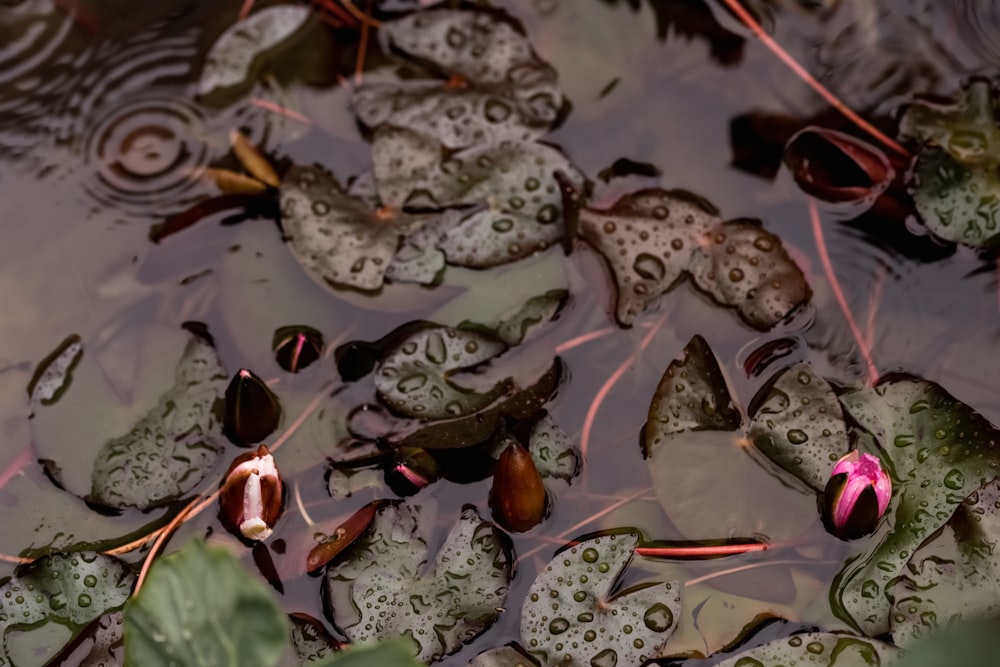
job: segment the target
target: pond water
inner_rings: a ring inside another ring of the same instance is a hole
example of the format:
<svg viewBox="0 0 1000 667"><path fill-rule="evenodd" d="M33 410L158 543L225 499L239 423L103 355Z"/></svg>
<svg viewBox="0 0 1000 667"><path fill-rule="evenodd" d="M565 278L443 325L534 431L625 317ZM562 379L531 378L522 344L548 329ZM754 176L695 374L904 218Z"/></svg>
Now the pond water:
<svg viewBox="0 0 1000 667"><path fill-rule="evenodd" d="M60 550L110 550L161 526L190 499L217 486L228 461L244 451L232 444L188 486L147 511L99 511L87 470L100 443L128 432L172 388L186 321L205 324L228 376L248 367L270 385L282 402L282 450L276 454L289 497L276 534L254 555L223 527L212 509L184 523L166 550L202 534L233 546L252 570L270 553L286 610L324 618L320 578L304 574L304 558L316 540L372 499L396 497L376 471L352 476L350 497L330 498L330 462L349 430L395 434L398 425L378 403L370 378L341 382L332 349L349 341L375 341L410 321L495 324L532 298L557 290L565 297L555 319L530 328L531 338L482 371L452 377L479 392L510 375L522 389L538 380L558 355L563 376L544 409L582 453L579 475L550 494L550 512L538 526L512 537L517 572L496 625L440 664L464 665L481 651L523 639L519 611L536 577L562 543L596 531L635 527L652 540L759 540L781 548L729 558L666 563L636 558L622 584L665 578L684 588L680 625L661 654L685 657L740 645L764 617L788 618L750 641L760 643L803 627L886 635L864 619L851 624L831 606L830 586L850 555L868 555L866 542L844 543L824 531L812 492L749 445L751 414L779 371L802 361L844 397L898 371L934 383L993 423L1000 423L1000 275L991 249L940 237L915 213L906 181L910 162L837 114L719 0L512 0L497 4L519 23L536 55L557 74L559 116L531 135L560 150L573 182L592 181L586 206L603 210L627 193L658 187L697 194L718 211L713 220L760 219L800 271L810 293L767 326L755 326L687 280L623 319L613 278L585 222L568 257L557 238L523 259L487 268L449 265L436 286L389 281L375 293L310 280L308 259L280 234L276 190L192 217L193 225L151 242L150 229L220 192L205 168L245 171L231 151L230 133L238 128L286 174L291 165L322 165L343 184L372 169L374 133L357 120L353 91L382 78L401 58L341 5L315 4L309 26L267 52L222 95L206 82L206 59L250 4L180 0L140 4L106 0L0 0L0 339L0 554L0 575L12 574L17 560ZM1000 4L970 0L763 0L745 3L778 44L843 102L895 138L902 110L920 94L953 101L973 77L995 77L1000 48ZM702 336L717 358L743 426L685 435L683 447L643 456L642 434L662 375L694 336ZM811 123L847 132L894 159L900 177L881 198L833 204L809 198L781 161L785 141ZM491 478L481 456L440 454L447 478L420 491L411 501L435 506L432 554L467 502L488 519ZM25 394L37 368L70 334L80 337L85 359L50 410ZM307 324L322 333L328 354L301 373L289 374L275 360L271 343L278 327ZM56 652L55 639L24 641L17 664L43 664ZM850 432L880 435L865 411L848 407ZM986 225L996 224L996 175L984 177ZM421 6L394 0L373 12L383 23ZM291 233L286 181L281 188L284 233ZM984 164L1000 161L993 127ZM476 206L495 209L497 193L479 194ZM677 195L671 204L700 206L692 197ZM451 81L456 89L474 90L478 81ZM279 3L252 3L251 17ZM542 166L551 195L554 168ZM145 551L122 555L138 566ZM895 529L883 522L879 541ZM432 62L435 77L450 69Z"/></svg>

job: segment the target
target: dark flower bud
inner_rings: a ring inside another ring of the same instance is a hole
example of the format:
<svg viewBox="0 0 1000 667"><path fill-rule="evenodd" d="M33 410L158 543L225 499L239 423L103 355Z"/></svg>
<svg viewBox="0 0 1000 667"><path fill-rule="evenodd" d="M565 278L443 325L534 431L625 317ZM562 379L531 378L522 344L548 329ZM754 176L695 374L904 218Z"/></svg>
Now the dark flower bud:
<svg viewBox="0 0 1000 667"><path fill-rule="evenodd" d="M514 532L525 532L541 522L546 512L546 492L542 479L530 454L524 447L515 441L511 441L496 463L490 497L490 506L495 520L503 527Z"/></svg>
<svg viewBox="0 0 1000 667"><path fill-rule="evenodd" d="M423 488L439 479L440 473L437 461L423 448L403 447L397 451L394 457L393 464L386 472L386 480L391 489L400 496L408 496L416 493Z"/></svg>
<svg viewBox="0 0 1000 667"><path fill-rule="evenodd" d="M259 377L248 370L242 368L231 381L225 393L225 405L224 428L226 436L237 446L250 446L262 441L277 429L282 411L278 398Z"/></svg>
<svg viewBox="0 0 1000 667"><path fill-rule="evenodd" d="M838 461L832 471L823 495L823 519L828 531L844 540L857 539L874 531L880 518L888 507L891 496L891 480L877 457L853 450Z"/></svg>
<svg viewBox="0 0 1000 667"><path fill-rule="evenodd" d="M315 329L305 326L288 326L279 328L274 334L272 346L276 361L285 370L292 373L298 373L319 359L322 354L324 343L322 333Z"/></svg>
<svg viewBox="0 0 1000 667"><path fill-rule="evenodd" d="M283 509L283 491L281 479L273 458L266 446L262 445L254 452L249 452L239 456L232 462L224 478L219 496L220 518L227 529L249 540L263 541L268 538Z"/></svg>

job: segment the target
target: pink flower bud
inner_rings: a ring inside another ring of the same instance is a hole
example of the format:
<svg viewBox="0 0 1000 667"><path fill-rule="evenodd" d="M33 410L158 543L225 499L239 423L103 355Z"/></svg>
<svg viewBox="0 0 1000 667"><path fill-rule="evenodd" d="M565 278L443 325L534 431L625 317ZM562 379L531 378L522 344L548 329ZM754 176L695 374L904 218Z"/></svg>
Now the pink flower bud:
<svg viewBox="0 0 1000 667"><path fill-rule="evenodd" d="M824 506L823 517L829 531L842 539L853 540L873 532L879 519L888 507L892 493L891 480L877 457L853 450L839 460L834 467L824 492Z"/></svg>
<svg viewBox="0 0 1000 667"><path fill-rule="evenodd" d="M266 446L262 445L255 451L238 456L231 464L225 476L220 492L220 518L227 529L249 540L263 541L271 535L274 526L282 512L283 492L281 479L273 458Z"/></svg>

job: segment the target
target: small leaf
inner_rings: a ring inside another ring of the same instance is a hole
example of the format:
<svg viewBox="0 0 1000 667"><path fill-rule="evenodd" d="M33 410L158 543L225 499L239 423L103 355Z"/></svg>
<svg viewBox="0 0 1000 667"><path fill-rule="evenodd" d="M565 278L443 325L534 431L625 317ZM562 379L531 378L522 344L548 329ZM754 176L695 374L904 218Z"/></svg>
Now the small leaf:
<svg viewBox="0 0 1000 667"><path fill-rule="evenodd" d="M786 665L807 664L819 667L833 667L841 665L877 665L884 667L896 664L903 652L890 644L873 639L828 633L814 632L794 635L788 638L779 639L740 653L718 664L718 667L782 667Z"/></svg>
<svg viewBox="0 0 1000 667"><path fill-rule="evenodd" d="M473 506L466 506L438 553L432 566L423 574L428 557L427 531L431 517L417 506L391 505L379 509L369 535L355 543L340 559L327 565L325 583L328 611L338 629L354 642L408 635L417 643L419 659L432 661L455 651L493 623L504 603L513 571L511 546L508 538L491 524L482 521Z"/></svg>
<svg viewBox="0 0 1000 667"><path fill-rule="evenodd" d="M291 624L291 644L299 660L306 665L337 654L345 645L332 637L320 621L306 614L294 613L289 615L289 620ZM408 649L405 655L409 658L411 654Z"/></svg>
<svg viewBox="0 0 1000 667"><path fill-rule="evenodd" d="M215 667L219 665L239 665L243 667L273 667L287 644L290 624L270 591L243 567L239 560L224 549L207 546L202 540L193 540L178 551L158 559L150 569L145 585L128 603L125 610L125 636L126 663L151 667L174 665L189 667Z"/></svg>
<svg viewBox="0 0 1000 667"><path fill-rule="evenodd" d="M534 659L526 655L521 646L514 644L488 650L479 654L469 662L468 667L534 667L538 664Z"/></svg>
<svg viewBox="0 0 1000 667"><path fill-rule="evenodd" d="M68 337L51 353L39 362L27 389L31 404L33 415L36 405L48 405L56 401L69 388L72 378L72 372L83 353L83 346L79 336L74 334Z"/></svg>
<svg viewBox="0 0 1000 667"><path fill-rule="evenodd" d="M681 610L681 582L651 583L619 591L613 589L630 561L639 536L631 533L599 537L581 542L558 553L535 580L521 609L521 635L531 653L543 666L640 665L648 658L656 656L671 634Z"/></svg>
<svg viewBox="0 0 1000 667"><path fill-rule="evenodd" d="M197 89L199 95L208 95L219 89L232 88L246 82L255 63L262 54L284 42L306 25L311 15L309 7L291 5L280 5L264 8L230 27L215 42L209 52L203 66Z"/></svg>
<svg viewBox="0 0 1000 667"><path fill-rule="evenodd" d="M1000 132L996 125L996 109L990 80L975 77L961 91L954 102L943 103L920 99L908 106L899 121L899 137L912 139L921 144L928 144L942 148L958 161L972 163L1000 159Z"/></svg>
<svg viewBox="0 0 1000 667"><path fill-rule="evenodd" d="M579 474L582 463L580 452L567 435L547 414L533 426L529 438L528 450L534 460L539 472L543 478L551 478L563 480L568 484Z"/></svg>
<svg viewBox="0 0 1000 667"><path fill-rule="evenodd" d="M374 378L380 398L394 409L406 415L426 419L443 419L467 416L484 408L509 390L509 381L498 382L492 388L481 392L464 388L451 378L457 372L471 370L505 351L506 345L491 336L473 331L429 325L408 336L388 352L379 363Z"/></svg>
<svg viewBox="0 0 1000 667"><path fill-rule="evenodd" d="M135 577L127 564L113 557L89 552L50 554L18 569L13 577L0 586L0 634L4 639L4 657L8 657L5 635L9 629L36 626L45 621L53 621L69 627L75 635L104 614L120 609L130 596Z"/></svg>
<svg viewBox="0 0 1000 667"><path fill-rule="evenodd" d="M780 467L794 475L817 492L823 492L835 462L849 450L850 444L841 406L829 384L805 363L799 363L782 371L759 392L749 430L750 437L761 452Z"/></svg>
<svg viewBox="0 0 1000 667"><path fill-rule="evenodd" d="M644 190L621 197L609 210L585 208L579 211L580 235L598 251L609 264L617 285L616 318L621 325L630 326L638 316L659 300L661 296L679 281L688 267L690 254L705 231L720 222L715 209L702 200L680 191Z"/></svg>
<svg viewBox="0 0 1000 667"><path fill-rule="evenodd" d="M890 601L887 596L888 585L904 570L911 555L926 539L945 524L966 497L996 477L995 469L1000 466L1000 433L983 417L935 383L905 376L883 378L874 388L853 392L842 397L841 401L848 414L877 441L880 457L892 476L893 493L882 529L870 538L864 552L849 562L838 575L830 598L840 604L834 609L840 616L857 624L866 634L877 635L890 630Z"/></svg>
<svg viewBox="0 0 1000 667"><path fill-rule="evenodd" d="M690 270L694 284L721 305L736 308L739 315L749 326L761 331L768 331L811 299L811 291L801 270L791 259L778 237L765 230L758 221L741 220L721 223L703 233L691 258Z"/></svg>

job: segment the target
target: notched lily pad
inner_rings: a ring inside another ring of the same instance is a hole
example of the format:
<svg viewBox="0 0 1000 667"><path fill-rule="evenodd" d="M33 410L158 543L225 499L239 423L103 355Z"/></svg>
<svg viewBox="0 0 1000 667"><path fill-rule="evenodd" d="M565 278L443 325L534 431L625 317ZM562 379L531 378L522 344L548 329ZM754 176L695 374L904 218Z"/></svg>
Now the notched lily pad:
<svg viewBox="0 0 1000 667"><path fill-rule="evenodd" d="M510 381L501 381L483 392L463 388L452 379L454 373L471 370L505 351L507 346L501 341L481 332L432 325L428 325L400 342L382 358L374 375L376 387L380 398L394 409L408 416L426 419L446 419L467 416L483 409L510 389Z"/></svg>
<svg viewBox="0 0 1000 667"><path fill-rule="evenodd" d="M52 621L67 626L76 634L104 614L121 608L131 594L135 576L127 564L113 557L91 552L50 554L18 569L13 577L0 588L0 632L4 639L4 660L0 660L0 665L9 664L6 643L6 633L12 629L26 629L46 621Z"/></svg>
<svg viewBox="0 0 1000 667"><path fill-rule="evenodd" d="M814 373L809 364L799 363L782 371L754 397L749 434L754 443L769 459L816 491L821 493L825 487L834 463L850 449L850 443L840 404L827 381Z"/></svg>
<svg viewBox="0 0 1000 667"><path fill-rule="evenodd" d="M863 665L885 667L895 664L902 655L902 651L891 644L868 638L817 632L794 635L790 637L772 641L739 654L719 663L717 667L782 667L786 665L805 664L821 667L833 667L837 665Z"/></svg>
<svg viewBox="0 0 1000 667"><path fill-rule="evenodd" d="M727 383L715 356L705 339L697 335L686 344L681 357L670 363L659 383L651 403L643 438L644 454L648 457L662 443L683 432L705 430L734 431L740 428L742 418L730 395Z"/></svg>
<svg viewBox="0 0 1000 667"><path fill-rule="evenodd" d="M483 521L473 506L466 506L438 553L431 568L423 574L428 558L428 530L431 517L418 507L401 504L380 508L369 534L352 545L341 558L328 564L325 577L327 609L336 626L352 641L358 642L409 635L416 643L420 660L432 661L455 651L493 623L504 603L514 569L510 540L493 525Z"/></svg>
<svg viewBox="0 0 1000 667"><path fill-rule="evenodd" d="M119 509L130 507L145 510L171 502L194 489L212 469L222 451L221 405L228 377L215 350L204 338L180 329L155 326L146 331L129 402L111 388L95 358L83 356L77 367L75 384L56 402L46 406L41 399L33 401L35 412L32 428L38 452L50 476L68 491L99 505ZM177 359L175 368L169 368L170 359ZM55 362L72 351L69 347Z"/></svg>
<svg viewBox="0 0 1000 667"><path fill-rule="evenodd" d="M558 119L563 103L555 69L536 55L518 22L497 11L436 9L419 12L383 24L380 34L389 51L425 71L425 79L394 79L372 83L370 78L355 93L353 106L361 122L370 127L386 124L408 127L438 139L449 148L458 148L510 139L529 140L546 132Z"/></svg>
<svg viewBox="0 0 1000 667"><path fill-rule="evenodd" d="M684 192L650 189L630 194L620 199L609 209L582 208L579 212L579 232L608 262L617 284L616 318L621 325L628 326L679 281L688 267L690 255L698 241L707 230L721 221L716 210L705 202Z"/></svg>
<svg viewBox="0 0 1000 667"><path fill-rule="evenodd" d="M903 572L912 553L931 535L946 523L966 497L995 478L1000 467L1000 432L983 417L935 383L906 376L885 377L873 388L853 392L840 398L846 412L878 442L881 457L892 477L893 492L882 530L870 538L865 552L845 566L837 578L831 599L840 602L835 611L870 635L882 634L890 630L890 600L887 595L888 585Z"/></svg>
<svg viewBox="0 0 1000 667"><path fill-rule="evenodd" d="M750 326L761 331L768 331L811 299L811 291L801 270L791 259L778 237L763 229L759 221L735 220L716 225L702 235L691 257L690 271L694 284L721 305L735 308L741 318Z"/></svg>
<svg viewBox="0 0 1000 667"><path fill-rule="evenodd" d="M521 635L530 653L544 666L638 665L657 654L672 633L681 610L681 582L650 583L619 591L615 590L615 585L630 561L639 537L636 533L603 536L584 541L557 554L534 582L521 610Z"/></svg>

